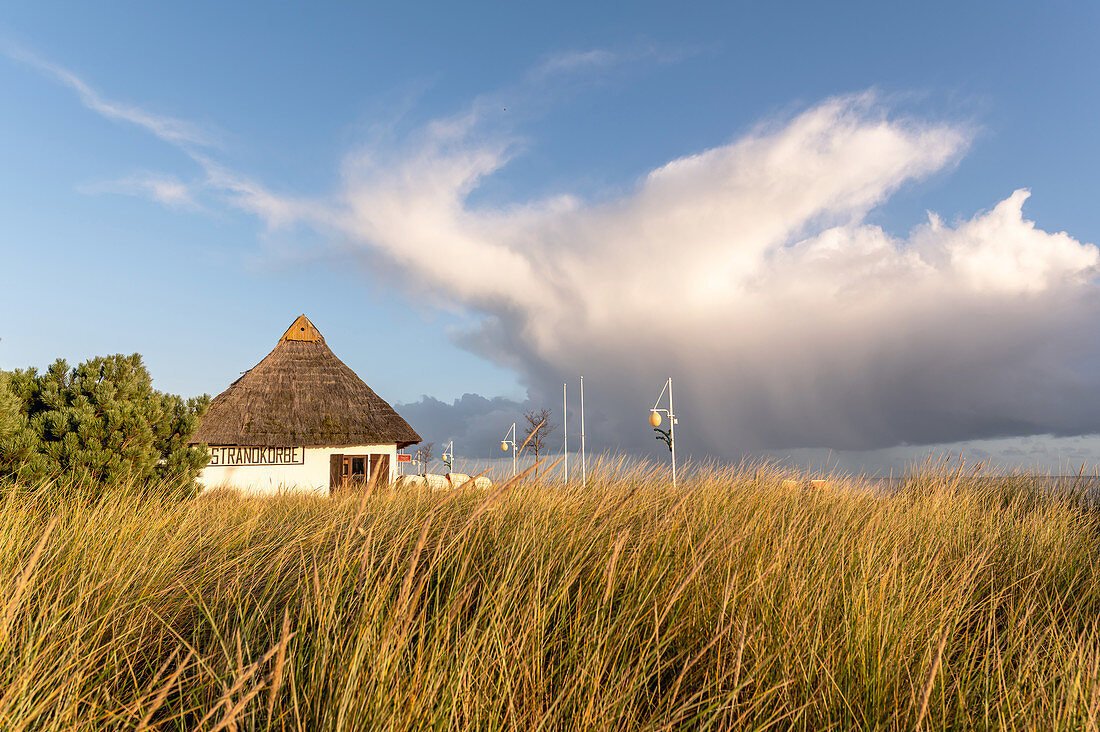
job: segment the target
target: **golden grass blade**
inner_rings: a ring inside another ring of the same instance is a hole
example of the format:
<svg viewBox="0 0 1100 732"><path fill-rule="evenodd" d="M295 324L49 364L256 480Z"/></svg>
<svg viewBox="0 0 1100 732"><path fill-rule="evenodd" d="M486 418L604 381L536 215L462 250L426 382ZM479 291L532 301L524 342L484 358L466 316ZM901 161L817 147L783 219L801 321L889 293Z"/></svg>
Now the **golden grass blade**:
<svg viewBox="0 0 1100 732"><path fill-rule="evenodd" d="M0 618L0 644L7 639L10 626L21 604L23 596L45 548L48 538L58 521L58 517L53 517L41 535L36 546L24 567L5 606L3 614Z"/></svg>
<svg viewBox="0 0 1100 732"><path fill-rule="evenodd" d="M223 729L237 730L236 720L237 716L260 692L265 684L261 681L235 704L229 709L223 718L210 732L219 732Z"/></svg>
<svg viewBox="0 0 1100 732"><path fill-rule="evenodd" d="M602 603L606 604L610 597L614 583L615 575L619 556L630 535L629 530L625 530L614 543L612 554L605 570L605 590Z"/></svg>
<svg viewBox="0 0 1100 732"><path fill-rule="evenodd" d="M289 632L290 626L289 610L284 608L284 613L279 643L276 655L267 711L267 718L270 724L272 718L274 707L282 686L286 657L286 650L289 643L294 634Z"/></svg>
<svg viewBox="0 0 1100 732"><path fill-rule="evenodd" d="M688 575L684 578L672 593L658 621L658 626L662 623L685 590L697 576L717 550L717 547L713 547L699 560L695 563ZM699 546L707 546L720 527L715 525L708 533Z"/></svg>
<svg viewBox="0 0 1100 732"><path fill-rule="evenodd" d="M234 708L233 696L239 692L256 673L262 667L277 653L280 646L277 645L267 651L261 659L243 668L237 675L233 684L225 687L225 691L220 698L210 709L197 726L201 727L215 715L217 710L223 707L230 709ZM249 698L259 691L264 685L262 681L250 692ZM222 719L229 726L234 724L233 717L228 714Z"/></svg>
<svg viewBox="0 0 1100 732"><path fill-rule="evenodd" d="M407 569L401 587L397 603L399 609L404 610L409 597L418 564L419 559L427 541L435 513L433 510L428 515L422 525L420 535L409 560Z"/></svg>
<svg viewBox="0 0 1100 732"><path fill-rule="evenodd" d="M154 699L152 704L138 724L137 728L138 732L142 732L148 728L149 723L156 712L161 708L172 688L184 672L189 666L190 662L193 657L193 651L189 651L186 655L178 664L175 670L169 678L158 691Z"/></svg>
<svg viewBox="0 0 1100 732"><path fill-rule="evenodd" d="M944 651L949 635L949 629L945 628L942 634L926 681L922 693L920 707L914 727L914 730L920 730L928 710L929 703L934 683L940 668Z"/></svg>

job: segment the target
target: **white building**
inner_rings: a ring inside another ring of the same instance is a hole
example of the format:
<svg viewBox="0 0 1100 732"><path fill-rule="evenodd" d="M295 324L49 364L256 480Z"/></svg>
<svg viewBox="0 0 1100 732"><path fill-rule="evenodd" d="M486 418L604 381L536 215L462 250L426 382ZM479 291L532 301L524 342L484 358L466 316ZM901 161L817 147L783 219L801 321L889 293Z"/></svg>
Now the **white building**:
<svg viewBox="0 0 1100 732"><path fill-rule="evenodd" d="M191 442L208 446L211 460L198 479L205 487L230 487L267 493L295 490L332 494L361 489L373 478L382 486L395 480L397 451L422 440L414 429L332 352L315 326L303 315L296 319L270 354L213 400Z"/></svg>

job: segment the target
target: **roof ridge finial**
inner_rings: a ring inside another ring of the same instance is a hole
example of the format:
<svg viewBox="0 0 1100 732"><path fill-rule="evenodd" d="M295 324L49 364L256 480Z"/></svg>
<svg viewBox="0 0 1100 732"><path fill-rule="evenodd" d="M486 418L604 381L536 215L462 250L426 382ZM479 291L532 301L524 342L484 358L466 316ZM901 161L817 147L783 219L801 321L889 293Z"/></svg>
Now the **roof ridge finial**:
<svg viewBox="0 0 1100 732"><path fill-rule="evenodd" d="M281 338L280 341L294 341L323 342L323 338L318 330L304 313L295 320Z"/></svg>

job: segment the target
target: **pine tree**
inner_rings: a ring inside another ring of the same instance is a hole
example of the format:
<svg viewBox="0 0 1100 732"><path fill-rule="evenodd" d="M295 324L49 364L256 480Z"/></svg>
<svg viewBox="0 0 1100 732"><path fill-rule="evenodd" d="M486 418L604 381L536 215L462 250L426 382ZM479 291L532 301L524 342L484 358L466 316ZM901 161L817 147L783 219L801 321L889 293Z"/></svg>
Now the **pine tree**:
<svg viewBox="0 0 1100 732"><path fill-rule="evenodd" d="M28 427L23 398L17 390L16 374L8 372L0 371L0 476L14 473L17 469L41 461L35 450L37 440Z"/></svg>
<svg viewBox="0 0 1100 732"><path fill-rule="evenodd" d="M8 372L0 371L0 450L6 445L11 443L25 426L25 421L21 410L22 402L11 390L11 376Z"/></svg>
<svg viewBox="0 0 1100 732"><path fill-rule="evenodd" d="M5 418L3 428L14 429L13 436L0 444L0 470L26 483L63 479L76 480L89 487L107 488L131 484L190 484L207 460L204 452L186 445L210 399L206 396L185 401L178 396L163 394L153 389L151 378L139 355L118 355L93 358L72 368L63 360L58 360L41 375L33 368L12 373L7 391L19 408L14 428L9 427Z"/></svg>

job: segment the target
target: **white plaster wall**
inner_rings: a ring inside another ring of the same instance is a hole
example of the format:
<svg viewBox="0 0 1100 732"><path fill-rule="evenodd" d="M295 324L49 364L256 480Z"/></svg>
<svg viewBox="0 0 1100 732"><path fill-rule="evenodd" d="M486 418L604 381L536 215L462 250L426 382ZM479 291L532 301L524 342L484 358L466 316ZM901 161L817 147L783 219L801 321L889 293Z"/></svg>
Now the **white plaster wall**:
<svg viewBox="0 0 1100 732"><path fill-rule="evenodd" d="M401 473L401 467L397 462L396 444L330 448L306 448L302 465L246 466L208 466L201 471L197 479L204 489L229 488L264 494L276 494L282 492L302 492L328 496L330 476L330 455L335 454L369 455L382 454L390 456L390 479L392 483Z"/></svg>

